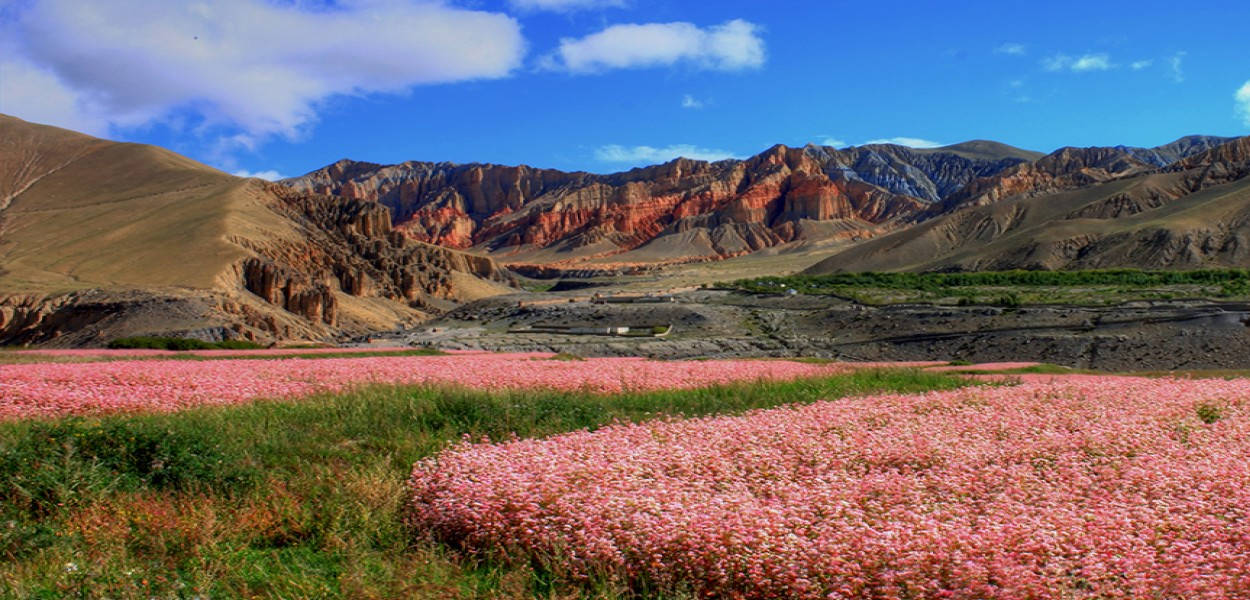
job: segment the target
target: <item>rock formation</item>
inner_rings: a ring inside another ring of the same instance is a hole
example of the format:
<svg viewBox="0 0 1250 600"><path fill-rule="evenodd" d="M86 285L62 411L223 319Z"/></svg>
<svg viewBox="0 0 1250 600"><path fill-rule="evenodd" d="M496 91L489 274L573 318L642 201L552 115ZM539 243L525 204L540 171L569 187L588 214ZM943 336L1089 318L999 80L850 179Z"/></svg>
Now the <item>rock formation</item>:
<svg viewBox="0 0 1250 600"><path fill-rule="evenodd" d="M567 257L624 254L651 244L663 245L670 260L697 260L734 256L802 239L870 237L889 230L978 177L989 176L1026 161L1030 154L1005 146L977 146L990 155L967 152L965 148L921 150L885 145L840 150L812 145L797 149L778 145L750 159L712 162L678 159L665 164L606 175L490 165L411 162L385 166L344 160L284 183L296 190L376 201L392 209L397 229L418 240L455 248L478 248L518 263L514 254L551 247ZM836 227L813 226L820 223L841 225Z"/></svg>

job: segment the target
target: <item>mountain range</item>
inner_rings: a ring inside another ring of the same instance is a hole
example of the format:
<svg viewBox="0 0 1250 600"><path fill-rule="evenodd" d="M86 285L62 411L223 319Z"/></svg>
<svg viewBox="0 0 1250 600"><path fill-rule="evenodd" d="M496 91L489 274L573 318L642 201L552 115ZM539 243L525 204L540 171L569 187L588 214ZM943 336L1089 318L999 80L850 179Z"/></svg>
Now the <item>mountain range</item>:
<svg viewBox="0 0 1250 600"><path fill-rule="evenodd" d="M846 245L903 231L959 211L1008 199L1024 200L1165 171L1182 161L1234 141L1230 138L1190 136L1160 147L1063 148L1047 155L988 141L973 141L939 148L917 149L892 145L870 145L840 149L813 145L797 148L777 145L749 159L712 162L678 159L664 164L607 175L497 165L414 162L381 165L344 160L282 183L301 191L377 202L391 209L397 228L413 238L442 246L480 251L523 273L583 273L629 266L716 260L800 244ZM1036 265L1060 269L1063 265L1053 260ZM1178 190L1164 194L1174 199L1182 195ZM902 262L881 268L906 268Z"/></svg>
<svg viewBox="0 0 1250 600"><path fill-rule="evenodd" d="M1250 138L1191 136L1154 148L1125 147L1062 148L1047 155L985 140L923 150L887 144L844 148L775 146L747 159L710 162L685 159L606 175L516 166L414 162L386 165L344 160L279 183L235 177L161 148L108 141L0 115L0 344L92 345L125 335L167 335L264 341L330 339L410 326L466 301L516 290L516 274L545 277L588 275L759 255L780 256L790 271L1050 269L1119 267L1172 268L1250 265Z"/></svg>

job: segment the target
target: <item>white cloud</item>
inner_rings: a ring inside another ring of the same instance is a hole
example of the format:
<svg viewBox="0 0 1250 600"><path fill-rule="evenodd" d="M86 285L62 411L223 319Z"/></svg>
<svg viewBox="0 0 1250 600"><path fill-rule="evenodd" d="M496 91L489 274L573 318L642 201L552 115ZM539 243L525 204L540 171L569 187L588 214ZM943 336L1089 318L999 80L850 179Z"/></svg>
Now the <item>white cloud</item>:
<svg viewBox="0 0 1250 600"><path fill-rule="evenodd" d="M893 137L891 138L870 140L864 143L864 145L881 144L889 144L905 146L915 148L934 148L943 146L943 143L918 138L908 137Z"/></svg>
<svg viewBox="0 0 1250 600"><path fill-rule="evenodd" d="M838 148L842 148L848 146L849 144L843 140L834 138L833 137L825 136L819 143L820 145Z"/></svg>
<svg viewBox="0 0 1250 600"><path fill-rule="evenodd" d="M53 125L97 136L108 136L108 117L104 110L68 87L51 71L39 68L27 62L10 60L0 62L0 113L12 115L33 122Z"/></svg>
<svg viewBox="0 0 1250 600"><path fill-rule="evenodd" d="M509 4L516 9L524 11L548 11L561 12L622 7L626 6L626 2L622 0L509 0Z"/></svg>
<svg viewBox="0 0 1250 600"><path fill-rule="evenodd" d="M703 69L730 71L761 67L765 60L765 45L757 25L738 19L704 29L687 22L615 25L582 38L563 38L557 50L542 61L543 67L581 73L597 72L611 69L657 67L686 64Z"/></svg>
<svg viewBox="0 0 1250 600"><path fill-rule="evenodd" d="M1248 81L1234 94L1237 112L1246 126L1250 128L1250 81Z"/></svg>
<svg viewBox="0 0 1250 600"><path fill-rule="evenodd" d="M693 109L702 109L705 105L703 101L697 99L689 94L683 96L681 104L682 108Z"/></svg>
<svg viewBox="0 0 1250 600"><path fill-rule="evenodd" d="M703 148L692 145L684 144L672 145L660 148L648 146L636 146L628 147L614 144L599 147L595 152L595 157L598 161L613 163L624 163L638 165L664 163L680 157L698 160L713 161L734 158L739 158L731 152L724 150Z"/></svg>
<svg viewBox="0 0 1250 600"><path fill-rule="evenodd" d="M287 178L275 170L267 170L255 172L250 172L246 170L236 170L231 174L237 177L250 178L258 178L270 181L275 181Z"/></svg>
<svg viewBox="0 0 1250 600"><path fill-rule="evenodd" d="M1072 57L1063 54L1060 54L1049 57L1043 58L1041 62L1044 69L1048 71L1059 71L1068 67L1072 61Z"/></svg>
<svg viewBox="0 0 1250 600"><path fill-rule="evenodd" d="M1019 43L1005 43L994 49L994 53L1020 56L1026 54L1026 46Z"/></svg>
<svg viewBox="0 0 1250 600"><path fill-rule="evenodd" d="M1179 83L1183 82L1185 79L1185 75L1183 69L1183 60L1187 53L1188 52L1182 51L1175 54L1167 60L1170 68L1169 76L1174 82Z"/></svg>
<svg viewBox="0 0 1250 600"><path fill-rule="evenodd" d="M1113 67L1107 54L1102 54L1085 55L1076 59L1071 66L1071 70L1075 72L1096 71L1104 71Z"/></svg>
<svg viewBox="0 0 1250 600"><path fill-rule="evenodd" d="M1046 71L1059 71L1068 70L1074 72L1104 71L1117 67L1111 61L1109 55L1104 53L1088 54L1077 57L1073 57L1063 54L1059 54L1045 58L1040 62Z"/></svg>
<svg viewBox="0 0 1250 600"><path fill-rule="evenodd" d="M314 121L324 100L339 94L400 93L416 85L504 77L521 64L526 48L517 21L503 14L462 9L435 2L414 3L403 0L344 0L335 7L303 10L307 2L276 3L265 0L215 0L211 2L170 2L158 0L38 0L21 4L0 33L10 47L0 48L10 58L0 96L0 110L18 116L99 133L115 128L186 119L202 128L220 128L247 138L253 146L268 136L296 137Z"/></svg>
<svg viewBox="0 0 1250 600"><path fill-rule="evenodd" d="M1141 60L1131 63L1131 69L1135 71L1142 70L1148 68L1153 65L1154 61L1149 59L1145 60Z"/></svg>

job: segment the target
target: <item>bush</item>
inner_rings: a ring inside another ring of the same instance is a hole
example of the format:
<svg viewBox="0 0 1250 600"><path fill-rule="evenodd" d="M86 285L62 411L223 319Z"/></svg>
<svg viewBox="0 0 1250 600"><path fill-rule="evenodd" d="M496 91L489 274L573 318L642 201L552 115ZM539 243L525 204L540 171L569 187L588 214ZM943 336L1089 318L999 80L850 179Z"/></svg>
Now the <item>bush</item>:
<svg viewBox="0 0 1250 600"><path fill-rule="evenodd" d="M109 349L152 349L177 351L223 349L234 350L246 350L264 348L259 344L242 340L228 340L217 342L211 342L190 338L180 338L149 336L138 336L115 339L108 344Z"/></svg>
<svg viewBox="0 0 1250 600"><path fill-rule="evenodd" d="M1020 306L1021 302L1018 296L1014 293L1010 293L998 297L994 302L995 306L1010 308L1015 308Z"/></svg>
<svg viewBox="0 0 1250 600"><path fill-rule="evenodd" d="M971 272L890 272L837 273L817 276L801 275L782 277L777 276L735 281L731 284L716 284L758 293L776 293L779 288L792 287L803 293L819 293L842 287L860 287L933 291L972 287L1101 286L1121 285L1133 288L1166 285L1219 285L1223 295L1239 295L1250 294L1250 271L1243 269L1210 269L1186 271L1150 271L1131 269L1110 269L1106 270L1060 271L1028 271L1024 270Z"/></svg>
<svg viewBox="0 0 1250 600"><path fill-rule="evenodd" d="M1221 407L1217 405L1204 403L1197 406L1195 410L1200 420L1205 424L1211 424L1221 419L1223 415L1223 411Z"/></svg>

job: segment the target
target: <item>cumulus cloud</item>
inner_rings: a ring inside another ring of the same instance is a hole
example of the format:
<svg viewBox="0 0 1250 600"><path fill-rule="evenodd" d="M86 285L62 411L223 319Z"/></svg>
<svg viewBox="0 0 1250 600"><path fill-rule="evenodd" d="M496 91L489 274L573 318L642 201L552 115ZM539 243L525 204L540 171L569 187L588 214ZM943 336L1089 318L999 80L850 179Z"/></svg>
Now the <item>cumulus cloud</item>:
<svg viewBox="0 0 1250 600"><path fill-rule="evenodd" d="M1246 126L1250 128L1250 81L1247 81L1235 94L1235 105L1238 114Z"/></svg>
<svg viewBox="0 0 1250 600"><path fill-rule="evenodd" d="M268 170L253 172L245 170L237 170L232 173L235 177L252 178L258 178L270 181L275 181L287 178L275 170Z"/></svg>
<svg viewBox="0 0 1250 600"><path fill-rule="evenodd" d="M685 94L682 99L681 106L687 109L702 109L705 105L703 101L697 99L689 94Z"/></svg>
<svg viewBox="0 0 1250 600"><path fill-rule="evenodd" d="M238 133L240 140L251 144L273 135L294 137L316 119L320 104L334 95L402 92L416 85L504 77L521 64L526 49L517 21L506 15L454 7L438 2L411 2L403 0L345 0L332 7L307 10L305 2L276 3L265 0L216 0L212 2L171 2L159 0L35 0L19 5L0 33L9 43L0 110L21 117L98 133L109 129L187 118L199 127L220 127Z"/></svg>
<svg viewBox="0 0 1250 600"><path fill-rule="evenodd" d="M869 140L863 145L882 144L889 144L905 146L915 148L934 148L944 146L942 143L919 138L907 137L894 137L890 138Z"/></svg>
<svg viewBox="0 0 1250 600"><path fill-rule="evenodd" d="M686 22L615 25L581 38L564 38L554 53L544 58L541 66L578 73L588 73L614 69L658 67L685 64L701 69L731 71L761 67L765 60L765 43L759 35L759 26L737 18L724 24L703 28Z"/></svg>
<svg viewBox="0 0 1250 600"><path fill-rule="evenodd" d="M825 146L840 148L848 146L849 144L843 140L831 137L832 136L823 136L819 144Z"/></svg>
<svg viewBox="0 0 1250 600"><path fill-rule="evenodd" d="M1020 56L1026 54L1026 49L1025 45L1018 43L1005 43L995 48L994 53Z"/></svg>
<svg viewBox="0 0 1250 600"><path fill-rule="evenodd" d="M622 0L509 0L509 4L516 9L524 11L540 11L569 12L584 10L622 7L626 6L626 2Z"/></svg>
<svg viewBox="0 0 1250 600"><path fill-rule="evenodd" d="M599 147L595 152L596 159L602 162L640 165L664 163L680 157L698 160L715 161L739 157L728 151L724 150L703 148L687 144L680 144L657 148L643 145L630 147L612 144Z"/></svg>
<svg viewBox="0 0 1250 600"><path fill-rule="evenodd" d="M1048 71L1062 71L1066 70L1076 72L1107 71L1115 67L1108 54L1104 53L1088 54L1077 57L1059 54L1042 59L1042 67Z"/></svg>

